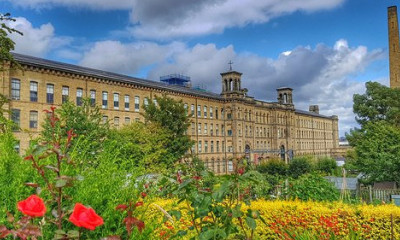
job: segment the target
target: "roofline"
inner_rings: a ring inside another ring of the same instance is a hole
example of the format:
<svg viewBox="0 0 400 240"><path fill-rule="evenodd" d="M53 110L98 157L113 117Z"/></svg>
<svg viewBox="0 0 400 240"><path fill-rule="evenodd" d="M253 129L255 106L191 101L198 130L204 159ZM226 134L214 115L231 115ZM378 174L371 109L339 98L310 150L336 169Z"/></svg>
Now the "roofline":
<svg viewBox="0 0 400 240"><path fill-rule="evenodd" d="M82 75L95 77L108 80L113 81L131 84L135 84L140 86L153 88L156 89L170 91L191 95L219 100L223 100L225 99L218 94L210 92L202 92L189 88L173 85L168 85L164 83L151 80L143 79L115 73L81 66L40 58L17 53L12 52L14 59L21 64L39 67L72 73Z"/></svg>

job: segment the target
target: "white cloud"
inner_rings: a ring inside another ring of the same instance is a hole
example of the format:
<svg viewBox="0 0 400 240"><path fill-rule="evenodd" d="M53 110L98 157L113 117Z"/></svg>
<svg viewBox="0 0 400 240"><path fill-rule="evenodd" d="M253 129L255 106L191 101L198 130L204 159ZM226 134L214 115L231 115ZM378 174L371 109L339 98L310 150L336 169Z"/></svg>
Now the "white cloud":
<svg viewBox="0 0 400 240"><path fill-rule="evenodd" d="M223 32L226 28L235 27L241 27L250 24L256 24L268 22L272 18L299 11L303 11L307 12L331 9L340 6L345 0L253 0L162 0L120 0L116 1L104 0L7 0L12 3L24 7L28 7L36 9L62 6L77 9L83 8L103 11L110 10L126 10L131 12L131 19L132 25L130 29L131 33L137 38L158 39L170 39L178 37L195 36L204 35Z"/></svg>
<svg viewBox="0 0 400 240"><path fill-rule="evenodd" d="M42 57L46 55L46 53L56 48L62 47L71 41L71 38L63 37L56 37L54 34L54 28L51 23L44 24L37 28L36 28L26 19L22 17L17 17L15 22L9 22L8 25L22 32L23 34L22 36L18 34L11 34L10 37L15 43L15 52L36 56Z"/></svg>
<svg viewBox="0 0 400 240"><path fill-rule="evenodd" d="M204 1L190 0L185 1L175 0L164 0L161 5L159 0L152 0L142 1L136 0L134 4L131 16L132 21L137 24L131 30L136 37L161 39L188 36L196 36L223 32L225 28L235 27L268 22L272 18L299 11L315 11L335 8L343 3L346 0L304 0L300 1L296 0L249 0L245 1L241 0L208 0Z"/></svg>
<svg viewBox="0 0 400 240"><path fill-rule="evenodd" d="M139 69L160 62L168 57L172 51L180 51L178 50L184 46L180 43L173 43L166 45L159 45L155 43L147 42L139 42L127 44L124 44L118 41L107 41L96 42L90 50L84 52L83 57L80 62L80 65L96 68L109 71L113 71L128 74L136 74Z"/></svg>

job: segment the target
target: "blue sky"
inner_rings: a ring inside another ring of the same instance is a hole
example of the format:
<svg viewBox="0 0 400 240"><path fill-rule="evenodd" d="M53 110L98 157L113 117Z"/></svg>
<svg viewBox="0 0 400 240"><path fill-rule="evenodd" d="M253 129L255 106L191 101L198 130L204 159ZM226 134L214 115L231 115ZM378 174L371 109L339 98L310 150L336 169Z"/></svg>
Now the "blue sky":
<svg viewBox="0 0 400 240"><path fill-rule="evenodd" d="M157 81L162 74L179 73L191 76L193 85L205 86L208 91L221 92L219 73L228 70L228 61L232 60L234 69L243 73L243 86L249 89L249 94L263 100L274 101L276 87L287 86L294 88L295 108L308 109L308 105L319 104L321 113L327 115L339 115L339 126L341 135L356 125L352 111L352 97L354 93L363 93L365 81L377 81L388 85L387 18L387 7L398 3L393 0L207 0L131 0L127 1L91 0L1 0L0 5L1 12L10 12L17 20L12 26L24 32L24 36L11 36L16 43L16 52L125 74Z"/></svg>

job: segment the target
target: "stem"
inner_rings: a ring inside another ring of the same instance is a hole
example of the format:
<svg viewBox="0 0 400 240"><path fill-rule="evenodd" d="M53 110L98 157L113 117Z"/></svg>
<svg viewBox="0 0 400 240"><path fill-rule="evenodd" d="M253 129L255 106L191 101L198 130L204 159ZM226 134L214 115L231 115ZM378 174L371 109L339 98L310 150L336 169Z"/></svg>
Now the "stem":
<svg viewBox="0 0 400 240"><path fill-rule="evenodd" d="M194 226L198 235L200 234L198 227L196 224L193 213L190 215L190 216L192 220ZM190 206L188 202L187 201L188 209L189 210L190 210Z"/></svg>
<svg viewBox="0 0 400 240"><path fill-rule="evenodd" d="M32 162L33 166L38 172L41 177L42 177L46 184L50 192L54 199L55 197L56 199L56 196L53 190L53 188L48 179L45 175L44 171L43 170L37 163L34 158L32 158Z"/></svg>
<svg viewBox="0 0 400 240"><path fill-rule="evenodd" d="M246 239L248 239L248 237L243 224L241 217L238 218L238 219L241 227L245 236Z"/></svg>
<svg viewBox="0 0 400 240"><path fill-rule="evenodd" d="M57 212L58 216L57 223L58 229L61 229L62 227L62 187L58 188L57 206ZM57 175L59 179L61 175L61 173L60 175L61 167L61 161L63 157L58 153L57 154L57 169L58 167Z"/></svg>

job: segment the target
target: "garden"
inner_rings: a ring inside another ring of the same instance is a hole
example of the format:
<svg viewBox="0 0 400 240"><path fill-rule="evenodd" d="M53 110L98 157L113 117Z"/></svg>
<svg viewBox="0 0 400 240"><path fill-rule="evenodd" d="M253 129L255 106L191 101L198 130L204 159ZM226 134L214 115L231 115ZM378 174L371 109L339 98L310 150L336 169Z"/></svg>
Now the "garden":
<svg viewBox="0 0 400 240"><path fill-rule="evenodd" d="M205 239L241 239L246 240L271 239L400 239L400 208L390 203L367 204L355 198L341 199L339 191L323 176L338 176L341 172L334 160L329 158L315 159L311 157L294 158L287 166L280 160L271 160L258 166L253 166L244 159L235 159L235 170L233 174L218 177L207 169L201 161L187 153L193 143L185 133L189 122L182 103L164 96L157 98L157 105L151 103L144 107L145 122L135 122L118 129L111 128L107 122L103 122L100 110L86 99L80 107L68 102L58 109L52 107L46 111L47 116L39 138L32 140L29 149L21 155L14 150L17 141L13 135L13 131L22 131L1 114L0 119L0 230L0 239Z"/></svg>

